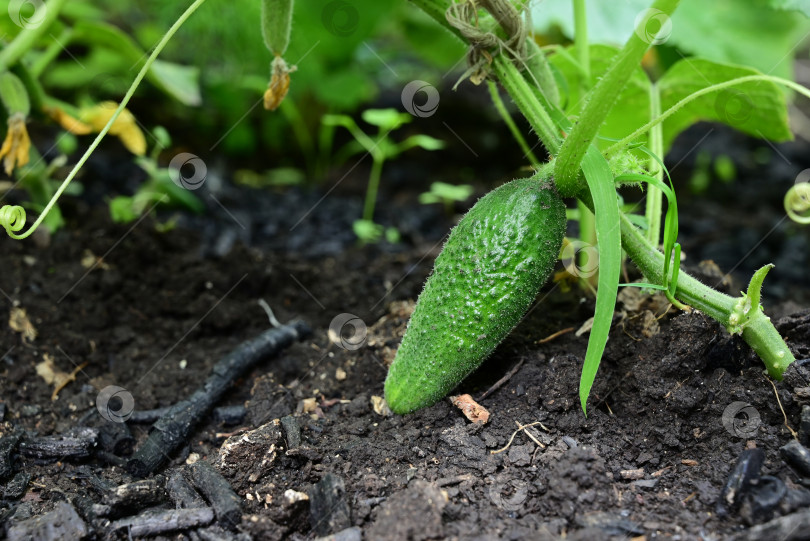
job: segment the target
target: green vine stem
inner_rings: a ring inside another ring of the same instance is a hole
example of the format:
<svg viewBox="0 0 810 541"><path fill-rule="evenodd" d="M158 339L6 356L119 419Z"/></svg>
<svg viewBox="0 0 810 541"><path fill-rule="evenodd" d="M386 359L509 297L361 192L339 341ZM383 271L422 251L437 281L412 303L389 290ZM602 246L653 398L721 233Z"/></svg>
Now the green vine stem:
<svg viewBox="0 0 810 541"><path fill-rule="evenodd" d="M739 298L732 297L717 291L682 272L678 274L676 296L689 305L696 308L722 324L732 333L740 334L764 362L771 376L780 380L788 365L795 360L787 345L759 305L759 293L765 272L761 269L752 279L746 294ZM648 241L623 213L621 219L622 244L625 250L647 279L656 284L664 283L664 254L652 246Z"/></svg>
<svg viewBox="0 0 810 541"><path fill-rule="evenodd" d="M20 235L15 233L23 228L25 217L24 210L20 207L3 206L0 210L0 222L6 229L10 237L17 239L24 239L31 235L40 225L54 206L59 198L98 146L113 124L130 100L151 66L168 42L185 22L206 0L196 0L179 17L166 33L147 59L114 113L106 125L98 134L92 143L59 187L49 202L29 229ZM61 6L64 0L52 0L48 5L49 9L48 16L51 16L50 5L56 3ZM8 48L0 52L0 64L3 60L3 54Z"/></svg>
<svg viewBox="0 0 810 541"><path fill-rule="evenodd" d="M493 62L493 72L510 95L518 108L528 121L543 144L551 155L555 155L559 152L561 144L561 137L554 122L539 100L537 95L514 64L502 55L497 55Z"/></svg>
<svg viewBox="0 0 810 541"><path fill-rule="evenodd" d="M32 48L37 41L49 28L58 16L66 0L51 0L46 4L42 5L37 9L45 9L45 16L39 24L25 28L4 48L0 52L0 69L7 69L18 62L23 55ZM21 3L21 8L25 3Z"/></svg>
<svg viewBox="0 0 810 541"><path fill-rule="evenodd" d="M520 147L535 169L539 167L540 163L515 123L505 106L500 96L498 89L497 84L491 81L486 81L492 101L497 111L508 128Z"/></svg>
<svg viewBox="0 0 810 541"><path fill-rule="evenodd" d="M574 43L578 61L581 67L584 78L582 88L585 90L590 87L590 58L589 51L590 45L588 41L587 22L585 0L573 0L574 26L575 30Z"/></svg>
<svg viewBox="0 0 810 541"><path fill-rule="evenodd" d="M660 241L663 201L663 192L655 186L649 184L646 200L645 215L648 225L647 238L653 246L658 246ZM651 127L649 135L649 145L650 149L649 170L656 171L654 177L663 182L664 172L658 161L658 157L663 157L664 148L663 141L663 127L660 123ZM661 113L660 90L654 82L650 87L649 97L650 101L650 118L657 118Z"/></svg>
<svg viewBox="0 0 810 541"><path fill-rule="evenodd" d="M621 90L629 79L632 72L640 63L643 56L651 44L641 38L645 33L643 28L634 32L619 53L611 66L589 94L589 98L571 132L562 145L555 168L555 181L562 195L568 196L576 194L580 186L578 181L582 159L619 95ZM650 9L657 10L669 18L681 0L656 0Z"/></svg>

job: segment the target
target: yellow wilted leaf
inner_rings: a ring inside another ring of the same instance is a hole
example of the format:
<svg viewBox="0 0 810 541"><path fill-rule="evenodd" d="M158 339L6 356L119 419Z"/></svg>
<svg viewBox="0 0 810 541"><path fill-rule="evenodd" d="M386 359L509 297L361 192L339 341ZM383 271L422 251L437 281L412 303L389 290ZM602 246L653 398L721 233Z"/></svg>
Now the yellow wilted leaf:
<svg viewBox="0 0 810 541"><path fill-rule="evenodd" d="M15 113L8 117L8 129L5 140L0 148L0 158L3 159L3 163L6 174L10 175L15 167L20 167L28 163L31 143L25 124L25 116L21 113Z"/></svg>
<svg viewBox="0 0 810 541"><path fill-rule="evenodd" d="M118 137L127 149L134 154L141 156L146 153L146 140L133 115L128 109L123 109L109 130L110 134ZM104 128L118 107L117 103L110 101L106 101L96 105L82 110L80 115L81 121L86 122L94 131L99 132Z"/></svg>
<svg viewBox="0 0 810 541"><path fill-rule="evenodd" d="M59 124L62 128L71 133L77 135L86 135L92 132L92 127L71 116L66 112L58 107L50 106L45 106L43 109L46 114Z"/></svg>

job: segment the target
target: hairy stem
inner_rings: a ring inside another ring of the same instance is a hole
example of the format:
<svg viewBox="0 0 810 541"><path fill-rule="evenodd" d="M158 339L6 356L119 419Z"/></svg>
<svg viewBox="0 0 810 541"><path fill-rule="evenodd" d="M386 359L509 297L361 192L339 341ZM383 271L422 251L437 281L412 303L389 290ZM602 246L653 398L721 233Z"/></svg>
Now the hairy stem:
<svg viewBox="0 0 810 541"><path fill-rule="evenodd" d="M7 69L14 64L18 62L23 55L30 50L41 36L46 32L57 17L66 0L50 0L47 4L36 7L37 11L43 9L45 10L45 15L42 21L35 24L28 25L4 48L0 52L0 69ZM26 3L20 3L19 8L22 9Z"/></svg>
<svg viewBox="0 0 810 541"><path fill-rule="evenodd" d="M643 28L634 32L616 57L615 61L589 94L588 101L582 111L580 118L561 147L555 170L555 182L562 195L570 195L577 192L581 163L587 150L633 72L639 65L644 54L650 46L650 41L641 38L646 34ZM650 9L659 11L665 16L670 16L681 0L656 0Z"/></svg>
<svg viewBox="0 0 810 541"><path fill-rule="evenodd" d="M499 114L523 152L525 157L529 159L533 167L538 168L541 163L534 154L506 108L499 94L497 84L488 80L487 85L494 105Z"/></svg>
<svg viewBox="0 0 810 541"><path fill-rule="evenodd" d="M647 231L647 238L654 246L658 246L660 242L663 201L663 194L660 189L652 185L648 185L648 190L646 198L646 210L645 214L649 227ZM652 155L649 160L649 171L656 171L655 178L663 181L664 171L654 156L663 159L663 128L661 124L657 124L650 129L650 151ZM653 83L650 87L650 112L651 118L656 118L661 113L660 93L657 85Z"/></svg>

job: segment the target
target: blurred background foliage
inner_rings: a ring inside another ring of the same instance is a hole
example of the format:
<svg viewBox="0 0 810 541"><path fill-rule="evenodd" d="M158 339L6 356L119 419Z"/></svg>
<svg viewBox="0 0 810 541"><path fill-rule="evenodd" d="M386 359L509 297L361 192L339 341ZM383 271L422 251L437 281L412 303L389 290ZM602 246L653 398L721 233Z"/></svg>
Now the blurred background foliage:
<svg viewBox="0 0 810 541"><path fill-rule="evenodd" d="M391 107L401 110L400 93L407 82L420 79L447 90L466 67L461 43L405 0L309 0L297 2L293 16L292 39L284 59L298 68L292 75L289 94L276 112L264 111L261 99L269 81L271 56L264 44L259 26L261 2L209 0L185 23L148 74L129 106L149 145L138 162L150 180L141 202L163 195L176 200L166 174L159 164L182 148L208 153L238 166L234 180L259 187L320 182L341 160L340 150L350 140L347 134L323 127L325 115L347 114L359 120L364 109ZM57 106L72 117L121 99L151 50L190 2L168 2L161 0L50 0L46 5L62 2L58 17L11 71L34 83L30 125L55 127L41 105ZM719 62L749 64L766 73L793 79L793 55L808 55L801 43L810 35L808 0L716 0L684 0L672 20L671 37L648 54L644 66L654 79L679 60L694 54ZM48 129L31 134L47 165L16 172L22 187L37 195L31 208L42 208L59 176L58 153L71 164L89 137L69 145L53 141L72 141ZM587 0L589 40L616 46L627 40L637 16L650 5L648 0L614 2ZM569 44L573 34L571 0L544 0L530 3L535 39L542 45ZM464 138L492 136L496 119L483 88L464 87L478 93L464 107L451 113ZM0 29L0 39L6 47L22 30L12 16L10 5L29 11L43 2L0 0ZM471 182L482 172L463 163L468 149L462 147L454 181ZM460 137L445 130L441 137L451 142ZM415 133L410 126L400 135L403 139ZM122 207L130 217L140 207ZM508 149L512 140L492 142ZM448 99L442 106L445 113L453 106ZM431 128L445 129L435 118ZM260 171L273 168L270 177ZM429 121L419 125L431 130ZM556 65L560 78L565 70Z"/></svg>

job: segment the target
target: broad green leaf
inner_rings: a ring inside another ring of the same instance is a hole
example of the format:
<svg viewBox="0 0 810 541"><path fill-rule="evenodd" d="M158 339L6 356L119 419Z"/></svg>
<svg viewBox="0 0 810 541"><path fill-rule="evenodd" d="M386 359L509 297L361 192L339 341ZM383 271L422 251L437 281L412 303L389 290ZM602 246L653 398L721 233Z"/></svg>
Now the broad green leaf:
<svg viewBox="0 0 810 541"><path fill-rule="evenodd" d="M200 70L193 66L187 66L159 60L155 60L148 73L149 78L161 89L185 105L197 106L202 103L199 85Z"/></svg>
<svg viewBox="0 0 810 541"><path fill-rule="evenodd" d="M599 259L598 287L593 324L590 334L581 376L579 393L583 412L587 414L586 405L607 341L615 308L621 267L621 242L619 208L612 171L609 164L594 145L590 145L582 163L582 169L593 200Z"/></svg>
<svg viewBox="0 0 810 541"><path fill-rule="evenodd" d="M768 82L747 82L699 97L665 120L663 125L665 154L677 135L694 123L701 120L721 122L751 135L775 141L786 141L792 138L788 122L786 101L783 91L776 84ZM744 67L722 64L706 60L690 58L678 62L670 68L658 82L661 98L661 107L664 112L684 98L706 87L741 77L760 74L755 70Z"/></svg>
<svg viewBox="0 0 810 541"><path fill-rule="evenodd" d="M127 62L132 64L132 74L136 73L148 55L136 42L125 33L116 27L105 23L81 21L76 24L70 43L78 43L110 49L125 58ZM147 78L153 84L169 95L187 105L194 106L198 105L202 102L199 88L199 69L195 67L182 66L157 59L147 74Z"/></svg>
<svg viewBox="0 0 810 541"><path fill-rule="evenodd" d="M808 0L683 0L672 18L671 35L663 45L675 47L688 54L703 57L717 62L749 65L765 73L792 79L792 57L799 44L810 30L810 20L798 12L782 11L786 9L798 9L806 13ZM621 2L607 2L603 0L586 0L589 42L615 45L623 44L633 31L635 18L651 5L649 0L625 0ZM532 19L536 30L547 33L557 24L565 36L573 38L573 18L570 0L545 0L533 4Z"/></svg>
<svg viewBox="0 0 810 541"><path fill-rule="evenodd" d="M801 12L806 16L810 17L810 0L769 0L769 5L774 9L797 11Z"/></svg>
<svg viewBox="0 0 810 541"><path fill-rule="evenodd" d="M649 79L642 69L637 68L608 115L599 133L601 137L620 139L631 133L637 128L650 120L649 93L650 83ZM565 52L550 56L550 62L565 79L568 92L562 99L566 114L570 116L578 115L584 103L580 85L581 72L575 63L573 49L569 48ZM595 81L606 72L619 49L602 45L594 45L590 47L591 69L591 80ZM610 146L608 141L597 141L598 146Z"/></svg>

